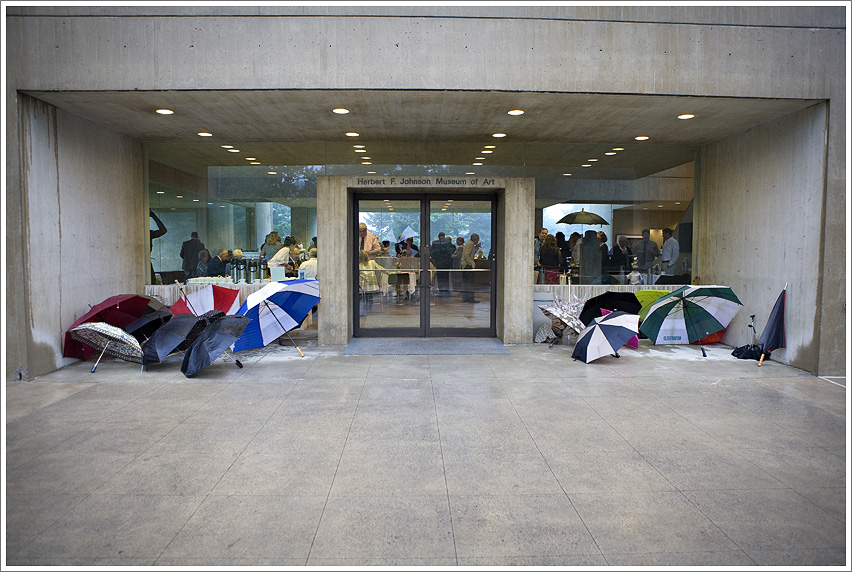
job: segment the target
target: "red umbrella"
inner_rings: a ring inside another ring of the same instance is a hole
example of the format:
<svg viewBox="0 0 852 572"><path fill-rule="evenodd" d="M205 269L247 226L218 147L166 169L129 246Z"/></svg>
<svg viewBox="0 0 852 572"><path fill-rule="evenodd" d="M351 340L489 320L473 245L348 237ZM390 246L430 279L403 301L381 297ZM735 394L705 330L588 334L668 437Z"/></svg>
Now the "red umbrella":
<svg viewBox="0 0 852 572"><path fill-rule="evenodd" d="M177 315L187 313L191 313L199 316L210 311L217 310L229 315L235 314L240 307L239 290L213 285L212 285L187 295L178 300L170 309L173 315Z"/></svg>
<svg viewBox="0 0 852 572"><path fill-rule="evenodd" d="M70 331L74 328L84 323L91 322L103 322L120 328L124 328L144 314L153 300L149 297L132 294L121 294L106 299L94 306L85 314L79 318L66 330L63 357L86 359L95 353L95 349L71 338Z"/></svg>

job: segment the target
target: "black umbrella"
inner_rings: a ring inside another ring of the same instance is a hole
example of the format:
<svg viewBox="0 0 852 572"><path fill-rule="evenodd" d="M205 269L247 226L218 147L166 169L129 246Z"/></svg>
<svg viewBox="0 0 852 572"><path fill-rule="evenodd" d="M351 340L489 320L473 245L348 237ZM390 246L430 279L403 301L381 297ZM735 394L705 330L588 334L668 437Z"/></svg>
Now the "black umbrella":
<svg viewBox="0 0 852 572"><path fill-rule="evenodd" d="M779 295L768 319L765 327L757 343L761 348L761 355L758 365L761 366L764 359L773 350L786 347L784 316L786 292L787 284Z"/></svg>
<svg viewBox="0 0 852 572"><path fill-rule="evenodd" d="M205 329L212 323L226 316L225 312L217 310L211 310L197 317L193 316L196 321L185 338L176 348L180 351L187 351L190 346L200 334Z"/></svg>
<svg viewBox="0 0 852 572"><path fill-rule="evenodd" d="M166 306L144 314L140 317L126 326L124 329L142 343L151 336L154 332L173 317L172 312Z"/></svg>
<svg viewBox="0 0 852 572"><path fill-rule="evenodd" d="M251 322L251 318L241 315L230 315L218 319L205 328L198 336L186 352L180 370L189 378L205 367L209 366L239 338L243 331ZM237 366L243 366L236 360Z"/></svg>
<svg viewBox="0 0 852 572"><path fill-rule="evenodd" d="M557 222L557 224L570 224L593 225L608 225L609 223L601 216L581 209L581 211L573 212L566 215Z"/></svg>
<svg viewBox="0 0 852 572"><path fill-rule="evenodd" d="M602 315L601 309L605 309L613 311L622 311L631 314L638 314L642 306L634 292L629 292L605 291L603 294L590 298L584 303L583 308L579 316L580 321L586 326L590 325L594 319Z"/></svg>
<svg viewBox="0 0 852 572"><path fill-rule="evenodd" d="M198 323L198 318L191 314L180 314L175 316L156 330L142 346L143 356L142 361L143 365L160 362L186 340L192 328Z"/></svg>

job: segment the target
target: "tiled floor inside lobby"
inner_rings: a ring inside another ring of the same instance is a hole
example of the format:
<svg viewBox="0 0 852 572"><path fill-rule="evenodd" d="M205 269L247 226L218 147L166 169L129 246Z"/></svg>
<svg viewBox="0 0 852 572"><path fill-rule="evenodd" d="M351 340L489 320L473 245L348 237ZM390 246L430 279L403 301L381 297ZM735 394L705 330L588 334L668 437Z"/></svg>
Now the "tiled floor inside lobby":
<svg viewBox="0 0 852 572"><path fill-rule="evenodd" d="M347 356L341 347L302 346L304 359L290 345L240 353L243 369L220 360L190 380L180 373L178 356L143 373L138 365L105 358L92 375L92 359L29 381L6 383L6 565L99 566L583 566L847 566L846 388L843 377L837 383L770 361L736 360L725 345L710 345L706 359L695 346L653 346L643 339L639 348L587 364L571 360L571 344L509 346L509 355L423 356Z"/></svg>

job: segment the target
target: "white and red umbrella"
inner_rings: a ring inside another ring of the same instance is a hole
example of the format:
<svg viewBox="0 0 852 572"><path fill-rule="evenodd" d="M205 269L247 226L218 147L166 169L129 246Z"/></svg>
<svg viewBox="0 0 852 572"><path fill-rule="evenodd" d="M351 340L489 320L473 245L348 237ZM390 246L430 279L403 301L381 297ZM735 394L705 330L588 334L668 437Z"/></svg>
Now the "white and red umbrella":
<svg viewBox="0 0 852 572"><path fill-rule="evenodd" d="M170 309L173 315L189 313L199 316L213 310L221 311L228 315L236 314L240 307L238 290L214 285L211 285L187 295L178 300Z"/></svg>

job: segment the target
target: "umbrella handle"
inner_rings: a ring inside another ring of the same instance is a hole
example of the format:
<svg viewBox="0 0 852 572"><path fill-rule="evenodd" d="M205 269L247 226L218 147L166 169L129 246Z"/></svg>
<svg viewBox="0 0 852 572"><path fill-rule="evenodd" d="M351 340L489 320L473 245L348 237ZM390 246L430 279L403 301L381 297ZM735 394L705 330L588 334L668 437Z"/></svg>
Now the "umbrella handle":
<svg viewBox="0 0 852 572"><path fill-rule="evenodd" d="M98 359L91 370L91 373L95 373L95 371L110 342L108 342L104 347Z"/></svg>
<svg viewBox="0 0 852 572"><path fill-rule="evenodd" d="M198 316L198 314L194 309L194 308L188 298L188 297L184 291L178 280L175 280L175 284L177 284L187 303L192 312L195 316Z"/></svg>
<svg viewBox="0 0 852 572"><path fill-rule="evenodd" d="M761 356L759 361L758 363L758 367L761 367L764 360L766 354L765 352L761 352Z"/></svg>

